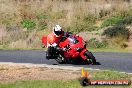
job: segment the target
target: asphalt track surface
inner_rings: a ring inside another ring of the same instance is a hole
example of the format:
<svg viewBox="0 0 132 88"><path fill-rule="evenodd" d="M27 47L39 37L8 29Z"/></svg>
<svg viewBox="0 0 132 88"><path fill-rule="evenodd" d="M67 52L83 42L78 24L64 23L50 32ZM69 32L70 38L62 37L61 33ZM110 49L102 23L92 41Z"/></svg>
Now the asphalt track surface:
<svg viewBox="0 0 132 88"><path fill-rule="evenodd" d="M116 71L132 73L132 53L120 53L104 52L95 52L97 53L93 53L96 58L97 62L100 62L101 65L79 65L65 64L61 64L64 66L68 66L81 67L97 69L109 70L113 70ZM56 61L52 59L53 60L46 60L45 55L45 51L41 50L0 50L0 62L5 62L22 63L26 63L39 64L56 65L61 65L56 62Z"/></svg>

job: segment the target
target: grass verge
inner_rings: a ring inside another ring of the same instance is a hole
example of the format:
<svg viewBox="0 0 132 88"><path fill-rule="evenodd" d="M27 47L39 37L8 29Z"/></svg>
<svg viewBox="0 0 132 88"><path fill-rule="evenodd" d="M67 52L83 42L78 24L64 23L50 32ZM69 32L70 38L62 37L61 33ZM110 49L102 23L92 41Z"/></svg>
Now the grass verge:
<svg viewBox="0 0 132 88"><path fill-rule="evenodd" d="M126 49L117 49L113 48L115 49L109 48L86 48L90 51L95 52L127 52L132 53L132 50ZM0 47L0 50L46 50L46 48L7 48L9 47L6 48Z"/></svg>
<svg viewBox="0 0 132 88"><path fill-rule="evenodd" d="M124 52L132 53L132 50L126 49L119 49L113 48L115 49L109 48L88 48L89 51L96 52L122 52L126 53Z"/></svg>
<svg viewBox="0 0 132 88"><path fill-rule="evenodd" d="M80 86L79 82L76 78L76 80L66 80L68 81L64 80L66 81L58 80L38 80L18 81L14 83L2 84L0 84L0 88L82 88L84 87ZM132 80L132 75L124 73L120 73L115 71L89 71L91 75L91 79L95 79L93 80L100 79L127 79ZM88 86L84 88L132 88L132 85L128 85L130 86Z"/></svg>

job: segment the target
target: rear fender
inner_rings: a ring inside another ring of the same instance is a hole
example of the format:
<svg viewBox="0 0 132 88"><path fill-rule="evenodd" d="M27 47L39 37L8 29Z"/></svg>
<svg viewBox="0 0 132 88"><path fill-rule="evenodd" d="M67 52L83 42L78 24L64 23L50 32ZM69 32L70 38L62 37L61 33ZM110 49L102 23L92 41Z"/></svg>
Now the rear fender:
<svg viewBox="0 0 132 88"><path fill-rule="evenodd" d="M84 54L87 50L88 49L84 49L80 52L80 56L81 56L83 60L86 60L86 58Z"/></svg>

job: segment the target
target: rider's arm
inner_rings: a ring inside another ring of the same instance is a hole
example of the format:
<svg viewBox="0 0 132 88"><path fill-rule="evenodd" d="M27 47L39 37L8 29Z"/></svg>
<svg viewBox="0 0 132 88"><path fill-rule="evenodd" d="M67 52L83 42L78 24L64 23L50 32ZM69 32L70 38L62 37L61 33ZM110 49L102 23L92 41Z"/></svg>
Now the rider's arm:
<svg viewBox="0 0 132 88"><path fill-rule="evenodd" d="M57 45L57 43L48 43L47 41L47 48L50 46L56 47Z"/></svg>
<svg viewBox="0 0 132 88"><path fill-rule="evenodd" d="M47 36L47 48L50 46L56 46L58 44L55 44L55 40L53 36L50 34Z"/></svg>

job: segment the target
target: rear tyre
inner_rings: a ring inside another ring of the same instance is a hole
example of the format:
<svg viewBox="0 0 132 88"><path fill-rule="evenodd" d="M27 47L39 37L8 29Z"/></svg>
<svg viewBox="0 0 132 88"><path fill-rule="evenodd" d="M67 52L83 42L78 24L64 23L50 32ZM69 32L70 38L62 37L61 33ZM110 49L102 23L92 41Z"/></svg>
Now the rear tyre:
<svg viewBox="0 0 132 88"><path fill-rule="evenodd" d="M48 52L46 52L46 59L49 60L50 59L50 55L49 57Z"/></svg>
<svg viewBox="0 0 132 88"><path fill-rule="evenodd" d="M59 54L55 47L48 47L48 49L46 53L46 59L56 59L54 58L58 57Z"/></svg>
<svg viewBox="0 0 132 88"><path fill-rule="evenodd" d="M56 59L56 61L60 64L64 64L65 63L65 59L64 58L60 53Z"/></svg>
<svg viewBox="0 0 132 88"><path fill-rule="evenodd" d="M96 62L96 60L92 53L88 51L86 51L85 54L87 58L88 64L90 61L91 64L95 64Z"/></svg>

